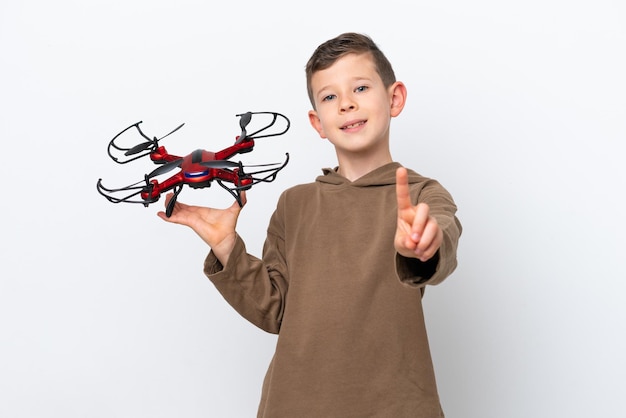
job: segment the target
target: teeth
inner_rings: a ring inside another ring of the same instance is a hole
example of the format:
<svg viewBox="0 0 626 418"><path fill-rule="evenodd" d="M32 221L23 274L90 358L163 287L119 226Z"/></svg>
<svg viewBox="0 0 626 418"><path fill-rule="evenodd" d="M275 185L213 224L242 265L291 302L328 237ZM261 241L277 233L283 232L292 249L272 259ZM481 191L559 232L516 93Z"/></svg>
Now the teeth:
<svg viewBox="0 0 626 418"><path fill-rule="evenodd" d="M357 123L345 126L343 129L350 129L358 126L363 125L363 122L359 122Z"/></svg>

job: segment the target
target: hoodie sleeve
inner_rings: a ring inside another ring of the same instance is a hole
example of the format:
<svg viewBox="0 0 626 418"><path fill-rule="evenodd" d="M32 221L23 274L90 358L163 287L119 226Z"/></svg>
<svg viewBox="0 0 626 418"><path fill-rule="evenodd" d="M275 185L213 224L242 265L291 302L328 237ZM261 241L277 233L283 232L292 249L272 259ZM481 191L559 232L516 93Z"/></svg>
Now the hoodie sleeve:
<svg viewBox="0 0 626 418"><path fill-rule="evenodd" d="M237 236L237 241L225 267L222 265L212 252L206 257L204 265L204 272L224 298L239 314L256 326L269 333L278 334L282 320L284 301L287 290L286 281L282 279L281 269L276 269L277 262L266 262L247 253L245 245L241 237ZM280 245L274 242L274 236L269 236L265 245L274 248Z"/></svg>

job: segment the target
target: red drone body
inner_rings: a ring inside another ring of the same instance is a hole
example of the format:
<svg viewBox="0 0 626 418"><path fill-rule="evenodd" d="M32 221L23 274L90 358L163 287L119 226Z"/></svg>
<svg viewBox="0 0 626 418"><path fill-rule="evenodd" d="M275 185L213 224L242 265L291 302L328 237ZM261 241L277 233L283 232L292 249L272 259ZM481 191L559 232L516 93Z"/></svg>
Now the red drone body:
<svg viewBox="0 0 626 418"><path fill-rule="evenodd" d="M163 193L181 184L186 184L192 188L199 188L208 187L213 180L218 179L233 184L237 187L243 189L247 186L251 186L254 180L251 175L241 173L238 167L229 170L220 168L213 168L202 165L203 162L214 161L223 161L239 153L246 152L254 146L254 140L249 140L217 152L212 152L200 149L196 150L184 157L176 156L168 153L162 145L154 152L150 154L150 159L157 164L161 164L177 162L181 170L160 184L156 179L149 180L153 186L142 191L139 196L145 201L154 201Z"/></svg>
<svg viewBox="0 0 626 418"><path fill-rule="evenodd" d="M249 112L239 115L242 132L236 139L235 144L219 151L214 152L198 149L185 156L179 156L168 153L165 147L159 145L158 141L177 131L185 124L182 124L164 137L151 139L142 132L139 126L140 122L130 126L118 134L110 141L108 149L109 156L117 163L124 164L148 155L151 161L160 166L145 176L143 180L125 187L114 189L105 188L99 178L97 185L98 192L113 203L140 203L146 206L157 201L163 193L174 189L174 195L166 209L167 216L171 215L177 197L185 184L194 189L209 187L214 180L232 195L242 205L240 192L251 188L256 183L273 181L280 170L285 167L289 159L288 153L283 163L265 164L261 166L273 166L272 168L246 173L242 162L235 162L228 160L236 155L251 152L255 144L255 139L284 134L289 128L289 121L284 115L273 112ZM140 135L148 140L132 147L119 146L120 136L135 127ZM271 121L249 135L246 130L254 115L271 115ZM274 125L279 117L287 124L280 132L258 135ZM181 170L161 182L155 178L176 168ZM114 155L119 153L124 155Z"/></svg>

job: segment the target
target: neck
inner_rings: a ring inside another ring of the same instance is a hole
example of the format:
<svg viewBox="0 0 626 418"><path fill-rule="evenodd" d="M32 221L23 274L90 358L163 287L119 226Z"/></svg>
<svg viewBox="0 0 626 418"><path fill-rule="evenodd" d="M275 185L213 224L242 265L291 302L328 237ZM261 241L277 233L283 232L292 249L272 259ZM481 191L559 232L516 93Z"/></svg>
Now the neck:
<svg viewBox="0 0 626 418"><path fill-rule="evenodd" d="M339 165L337 173L351 181L354 181L380 167L393 161L390 153L385 154L376 156L375 158L370 156L356 156L352 155L347 158L340 155L337 156Z"/></svg>

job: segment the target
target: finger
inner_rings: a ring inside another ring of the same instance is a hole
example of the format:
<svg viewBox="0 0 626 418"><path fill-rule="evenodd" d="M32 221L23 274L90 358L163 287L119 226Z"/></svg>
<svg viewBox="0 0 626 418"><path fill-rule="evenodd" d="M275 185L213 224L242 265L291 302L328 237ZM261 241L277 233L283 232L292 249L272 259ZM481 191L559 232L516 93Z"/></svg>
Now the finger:
<svg viewBox="0 0 626 418"><path fill-rule="evenodd" d="M166 215L165 211L159 211L158 213L157 211L157 216L163 220L172 223L174 223L172 219Z"/></svg>
<svg viewBox="0 0 626 418"><path fill-rule="evenodd" d="M409 191L408 178L408 173L405 167L399 167L396 172L396 191L397 199L398 211L401 212L411 207L410 195Z"/></svg>
<svg viewBox="0 0 626 418"><path fill-rule="evenodd" d="M435 218L431 217L424 231L423 239L419 244L415 251L416 256L422 261L426 261L432 258L440 248L443 241L443 233Z"/></svg>
<svg viewBox="0 0 626 418"><path fill-rule="evenodd" d="M434 244L436 244L436 241L439 230L438 224L434 218L430 217L422 232L421 237L416 247L416 251L426 251Z"/></svg>
<svg viewBox="0 0 626 418"><path fill-rule="evenodd" d="M411 229L411 235L413 240L417 242L421 240L427 223L429 219L429 206L424 203L419 203L416 207L414 219L413 218Z"/></svg>

